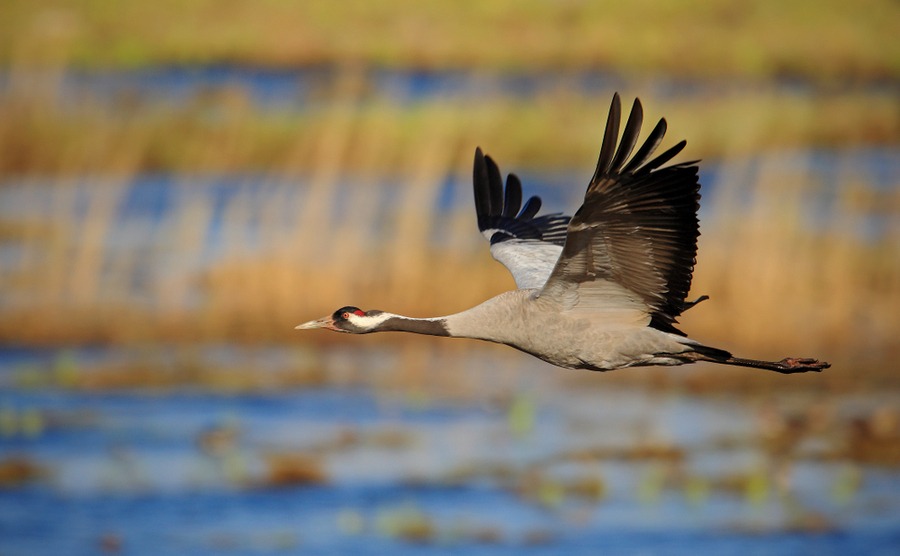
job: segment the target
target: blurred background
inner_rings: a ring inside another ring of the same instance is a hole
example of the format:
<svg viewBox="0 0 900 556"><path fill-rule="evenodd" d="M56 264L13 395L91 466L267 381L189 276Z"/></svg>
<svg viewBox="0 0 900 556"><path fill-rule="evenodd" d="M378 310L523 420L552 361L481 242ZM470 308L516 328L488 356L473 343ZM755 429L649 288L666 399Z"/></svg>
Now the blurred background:
<svg viewBox="0 0 900 556"><path fill-rule="evenodd" d="M0 7L0 552L7 554L310 553L333 554L473 553L558 554L635 553L896 554L900 544L900 116L900 5L890 0L607 2L226 1L82 2L6 0ZM610 100L614 92L643 100L646 126L665 116L670 130L663 147L688 139L681 160L702 159L701 236L692 294L712 297L680 319L690 336L747 357L814 356L834 363L826 373L788 376L717 366L635 369L606 374L560 370L501 346L389 334L357 337L292 329L347 304L422 317L456 312L515 286L478 233L471 197L471 159L478 145L545 200L546 211L574 212L593 169Z"/></svg>

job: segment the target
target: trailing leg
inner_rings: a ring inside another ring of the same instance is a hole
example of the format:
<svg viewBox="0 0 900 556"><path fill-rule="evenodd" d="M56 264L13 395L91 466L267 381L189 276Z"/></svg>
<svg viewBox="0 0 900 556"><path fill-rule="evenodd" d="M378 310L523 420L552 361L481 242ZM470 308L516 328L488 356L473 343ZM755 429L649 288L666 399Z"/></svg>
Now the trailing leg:
<svg viewBox="0 0 900 556"><path fill-rule="evenodd" d="M706 361L722 364L769 370L784 374L790 374L814 371L818 372L830 367L830 363L810 358L800 358L788 357L778 361L767 361L734 357L727 351L697 344L690 346L695 350L677 355L686 362Z"/></svg>

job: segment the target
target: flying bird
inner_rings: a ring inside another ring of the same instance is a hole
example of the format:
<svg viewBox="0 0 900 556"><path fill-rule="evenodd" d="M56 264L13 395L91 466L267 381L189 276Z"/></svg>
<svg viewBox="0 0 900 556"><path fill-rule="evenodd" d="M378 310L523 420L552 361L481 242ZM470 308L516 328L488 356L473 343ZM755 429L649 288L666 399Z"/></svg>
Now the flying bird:
<svg viewBox="0 0 900 556"><path fill-rule="evenodd" d="M498 165L478 147L474 159L474 191L478 228L489 241L491 254L512 273L517 289L500 294L471 309L443 317L413 318L378 310L365 311L353 306L342 307L329 316L300 325L296 329L322 328L352 334L391 331L477 339L509 345L559 367L604 371L636 366L677 365L703 361L790 373L821 371L831 364L811 358L785 358L779 361L746 359L693 340L676 327L677 317L707 296L687 302L697 253L699 188L697 161L668 164L687 145L684 140L653 158L668 126L662 118L635 153L644 113L639 99L635 100L620 139L621 105L619 94L613 95L597 166L588 186L582 205L572 217L557 213L539 216L541 198L532 195L524 204L520 179L509 173L504 184Z"/></svg>

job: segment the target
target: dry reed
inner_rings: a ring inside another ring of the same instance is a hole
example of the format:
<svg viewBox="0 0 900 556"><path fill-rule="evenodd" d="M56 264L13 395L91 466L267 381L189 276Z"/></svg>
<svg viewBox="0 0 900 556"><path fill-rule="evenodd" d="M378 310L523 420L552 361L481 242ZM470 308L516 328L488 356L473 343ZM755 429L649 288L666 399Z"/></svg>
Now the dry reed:
<svg viewBox="0 0 900 556"><path fill-rule="evenodd" d="M0 10L0 64L21 63L43 66L53 63L122 68L151 65L231 63L288 66L330 63L356 63L411 67L551 68L607 68L629 73L666 73L690 76L794 77L799 75L840 83L850 80L896 78L900 70L895 23L900 15L895 1L871 0L852 5L838 0L799 0L789 3L767 0L737 4L728 0L693 2L549 2L538 0L506 0L422 3L398 0L373 3L364 0L284 2L275 0L238 0L223 4L169 0L154 2L37 2L6 0Z"/></svg>
<svg viewBox="0 0 900 556"><path fill-rule="evenodd" d="M575 92L559 89L528 98L510 98L498 90L472 99L427 98L403 104L384 93L368 93L368 79L352 71L337 79L326 103L298 104L296 108L274 109L249 102L242 86L229 85L219 94L198 94L182 104L146 99L111 100L89 95L77 99L77 107L38 85L0 89L0 175L95 175L127 177L146 172L211 173L313 173L313 184L333 178L338 167L325 161L336 160L341 171L369 174L404 173L415 171L398 158L418 151L424 138L450 125L465 124L465 135L446 142L452 158L470 157L474 142L488 148L509 167L539 169L580 167L595 159L597 138L612 91ZM665 115L673 130L690 139L692 155L706 159L804 147L839 147L893 144L900 138L900 108L892 90L848 90L799 95L782 88L730 89L714 95L667 96L637 83L619 90L625 99L637 95L651 111L648 119ZM365 135L377 128L383 139Z"/></svg>
<svg viewBox="0 0 900 556"><path fill-rule="evenodd" d="M0 338L7 343L32 344L169 341L326 342L339 337L296 334L293 325L348 303L416 315L444 314L466 308L513 285L503 269L491 260L472 222L467 176L473 147L479 143L497 156L506 171L519 169L522 159L539 166L549 153L560 154L559 165L589 169L601 131L594 116L604 110L609 94L539 98L527 111L524 102L489 97L480 108L447 99L402 106L387 101L367 102L357 73L340 80L323 110L293 113L281 129L285 143L268 154L273 163L268 173L248 175L217 214L213 201L188 174L176 187L177 202L156 221L147 217L123 221L118 212L136 172L161 153L163 137L172 138L185 158L169 169L186 169L188 156L201 168L234 169L249 143L245 126L259 114L264 128L278 118L243 107L218 128L205 128L185 110L157 119L168 108L154 107L145 119L118 121L116 114L93 108L68 113L40 94L30 103L15 95L0 107L11 120L0 125L6 172L44 170L46 178L10 179L1 194L18 203L0 217L7 244L14 251L0 267L3 288ZM872 238L858 233L859 222L874 214L889 218L898 214L898 175L877 187L865 169L842 167L838 198L809 224L807 207L828 189L812 171L765 162L759 167L732 162L704 225L694 290L713 298L684 316L685 328L699 339L762 356L805 354L875 367L898 353L892 334L900 327L899 231L894 223ZM819 110L870 111L873 136L892 141L899 137L897 105L860 106L830 97L805 102L790 95L724 97L721 101L644 99L647 106L669 114L670 128L700 144L691 156L717 153L734 162L766 142L779 125L770 114L796 113L781 137L794 137L780 146L813 142L824 133ZM44 140L60 132L53 126L79 126L92 123L83 141ZM455 201L449 209L438 208L438 197L448 176L454 178ZM66 177L102 170L115 177L100 186L90 177ZM217 251L209 253L215 227L221 228ZM695 120L691 115L701 101L709 105ZM577 201L582 186L574 184L569 197ZM13 131L21 123L24 139ZM718 126L703 118L723 119ZM175 126L175 114L187 119ZM849 140L866 142L866 134Z"/></svg>

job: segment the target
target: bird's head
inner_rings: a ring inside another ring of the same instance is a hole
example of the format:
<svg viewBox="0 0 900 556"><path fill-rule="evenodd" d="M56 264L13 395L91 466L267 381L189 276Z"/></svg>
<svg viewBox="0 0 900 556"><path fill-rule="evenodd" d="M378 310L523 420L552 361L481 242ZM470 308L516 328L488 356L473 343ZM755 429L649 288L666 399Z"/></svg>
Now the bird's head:
<svg viewBox="0 0 900 556"><path fill-rule="evenodd" d="M377 327L385 321L389 314L375 310L367 312L353 306L345 306L335 311L331 315L296 326L297 330L323 328L339 332L361 334L376 331Z"/></svg>

